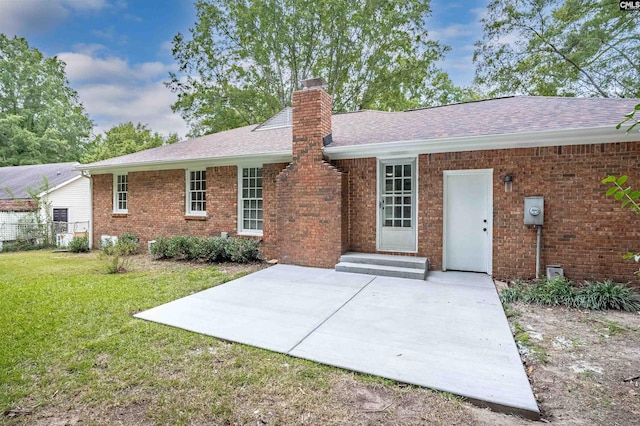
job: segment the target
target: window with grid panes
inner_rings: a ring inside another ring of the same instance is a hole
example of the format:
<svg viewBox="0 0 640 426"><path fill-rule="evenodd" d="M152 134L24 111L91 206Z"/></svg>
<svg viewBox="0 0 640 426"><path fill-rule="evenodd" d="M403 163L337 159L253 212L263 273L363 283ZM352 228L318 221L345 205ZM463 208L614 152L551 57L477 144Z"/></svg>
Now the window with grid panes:
<svg viewBox="0 0 640 426"><path fill-rule="evenodd" d="M206 215L206 170L196 170L194 171L188 171L187 194L188 199L187 202L187 213L195 215Z"/></svg>
<svg viewBox="0 0 640 426"><path fill-rule="evenodd" d="M256 167L242 168L241 183L241 212L242 216L241 221L242 227L241 231L250 232L255 232L260 233L263 228L263 210L262 187L262 168Z"/></svg>
<svg viewBox="0 0 640 426"><path fill-rule="evenodd" d="M389 165L385 166L385 187L383 196L384 204L384 226L399 228L412 226L412 166L409 164L401 164L399 165Z"/></svg>
<svg viewBox="0 0 640 426"><path fill-rule="evenodd" d="M128 174L123 174L121 175L116 175L114 178L114 212L121 213L128 213Z"/></svg>

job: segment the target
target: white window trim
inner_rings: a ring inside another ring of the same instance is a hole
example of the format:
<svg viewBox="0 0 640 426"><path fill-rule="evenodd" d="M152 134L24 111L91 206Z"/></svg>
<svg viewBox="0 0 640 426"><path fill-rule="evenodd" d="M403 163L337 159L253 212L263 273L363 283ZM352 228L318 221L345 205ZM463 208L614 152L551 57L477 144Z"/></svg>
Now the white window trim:
<svg viewBox="0 0 640 426"><path fill-rule="evenodd" d="M191 202L190 179L190 172L201 171L205 171L206 174L206 168L199 168L195 169L185 169L185 216L200 216L204 217L207 215L206 206L208 203L206 196L207 190L205 189L205 211L191 211ZM208 189L207 178L205 174L205 184Z"/></svg>
<svg viewBox="0 0 640 426"><path fill-rule="evenodd" d="M113 176L113 213L120 214L128 214L129 197L128 194L129 193L128 188L128 173L114 173ZM127 176L127 209L119 209L118 206L118 176Z"/></svg>
<svg viewBox="0 0 640 426"><path fill-rule="evenodd" d="M264 171L263 164L238 164L237 169L238 184L237 187L237 197L238 201L237 204L238 208L237 215L238 220L237 221L238 227L237 234L243 236L256 236L263 237L263 230L247 230L243 229L243 223L244 219L243 215L242 180L242 170L245 168L263 168L263 199L262 197L263 205L263 229L264 227Z"/></svg>

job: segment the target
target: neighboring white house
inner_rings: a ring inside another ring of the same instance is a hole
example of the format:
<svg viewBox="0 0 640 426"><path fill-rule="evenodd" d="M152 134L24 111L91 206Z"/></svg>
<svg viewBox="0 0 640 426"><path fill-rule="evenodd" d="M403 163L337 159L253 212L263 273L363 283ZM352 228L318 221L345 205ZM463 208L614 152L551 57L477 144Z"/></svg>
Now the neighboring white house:
<svg viewBox="0 0 640 426"><path fill-rule="evenodd" d="M72 169L79 163L70 162L50 164L23 166L12 166L0 168L0 242L16 240L25 222L33 221L36 203L34 197L40 199L41 209L39 216L42 223L52 223L56 244L66 246L74 235L85 233L90 235L91 201L90 180L82 176L80 172Z"/></svg>

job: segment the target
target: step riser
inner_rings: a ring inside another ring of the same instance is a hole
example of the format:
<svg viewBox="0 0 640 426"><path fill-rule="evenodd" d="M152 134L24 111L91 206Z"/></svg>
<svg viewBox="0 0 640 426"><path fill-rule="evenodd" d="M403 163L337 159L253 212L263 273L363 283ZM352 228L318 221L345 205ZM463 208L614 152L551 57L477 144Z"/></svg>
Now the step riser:
<svg viewBox="0 0 640 426"><path fill-rule="evenodd" d="M426 269L427 265L427 261L417 261L401 259L374 259L366 257L348 256L340 256L340 262L347 262L351 263L366 264L384 266L398 267L420 269Z"/></svg>
<svg viewBox="0 0 640 426"><path fill-rule="evenodd" d="M364 264L361 266L344 266L338 264L335 268L336 271L341 272L357 273L371 275L385 276L401 278L415 279L424 280L426 276L426 270L415 269L415 271L398 271L379 269L373 269L369 268Z"/></svg>

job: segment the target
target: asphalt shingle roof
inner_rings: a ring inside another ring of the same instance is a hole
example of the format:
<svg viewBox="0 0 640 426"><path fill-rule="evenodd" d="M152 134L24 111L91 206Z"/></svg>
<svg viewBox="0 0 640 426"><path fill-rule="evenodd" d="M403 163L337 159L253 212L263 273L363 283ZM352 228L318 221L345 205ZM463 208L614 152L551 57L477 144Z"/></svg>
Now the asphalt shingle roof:
<svg viewBox="0 0 640 426"><path fill-rule="evenodd" d="M30 191L42 192L42 187L44 183L43 177L47 178L49 190L81 174L79 171L75 171L74 168L79 163L71 162L67 163L59 163L36 165L0 167L0 199L6 200L11 199L23 199L30 198Z"/></svg>
<svg viewBox="0 0 640 426"><path fill-rule="evenodd" d="M387 112L367 110L333 115L332 120L333 141L329 147L337 147L416 140L429 140L487 135L496 135L615 126L640 100L636 99L614 99L516 96L398 112ZM257 131L259 124L244 127L195 138L171 145L160 147L102 161L89 165L96 167L178 161L290 152L292 136L291 126Z"/></svg>

